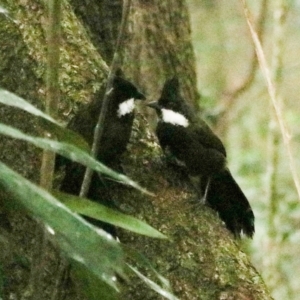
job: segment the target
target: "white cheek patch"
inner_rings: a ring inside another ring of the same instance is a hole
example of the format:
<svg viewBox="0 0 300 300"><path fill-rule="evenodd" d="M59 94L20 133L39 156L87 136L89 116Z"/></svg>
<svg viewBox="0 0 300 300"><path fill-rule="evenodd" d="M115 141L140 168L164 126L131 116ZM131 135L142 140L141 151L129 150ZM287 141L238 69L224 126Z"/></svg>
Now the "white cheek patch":
<svg viewBox="0 0 300 300"><path fill-rule="evenodd" d="M131 98L124 101L120 104L119 105L118 112L117 110L118 117L121 117L132 112L134 109L134 98Z"/></svg>
<svg viewBox="0 0 300 300"><path fill-rule="evenodd" d="M185 116L177 112L175 112L172 110L166 109L162 109L162 118L163 122L168 123L175 125L186 127L188 127L189 123L189 122Z"/></svg>

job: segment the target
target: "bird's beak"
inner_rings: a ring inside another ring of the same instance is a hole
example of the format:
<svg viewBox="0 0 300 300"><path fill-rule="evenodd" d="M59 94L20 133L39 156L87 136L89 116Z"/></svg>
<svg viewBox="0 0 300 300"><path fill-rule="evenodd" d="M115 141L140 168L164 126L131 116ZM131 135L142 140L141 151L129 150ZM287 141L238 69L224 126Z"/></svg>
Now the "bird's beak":
<svg viewBox="0 0 300 300"><path fill-rule="evenodd" d="M146 105L154 109L159 110L160 108L160 107L157 101L152 101L154 102L151 102L147 104Z"/></svg>
<svg viewBox="0 0 300 300"><path fill-rule="evenodd" d="M146 100L146 98L142 93L138 92L137 93L134 98L134 99L139 100Z"/></svg>

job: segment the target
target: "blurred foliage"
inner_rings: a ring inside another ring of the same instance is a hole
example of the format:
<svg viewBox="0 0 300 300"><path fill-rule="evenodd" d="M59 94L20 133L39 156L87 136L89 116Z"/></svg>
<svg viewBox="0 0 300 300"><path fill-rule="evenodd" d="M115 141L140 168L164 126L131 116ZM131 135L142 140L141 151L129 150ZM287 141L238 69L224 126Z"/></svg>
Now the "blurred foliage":
<svg viewBox="0 0 300 300"><path fill-rule="evenodd" d="M0 190L4 191L12 197L13 202L23 207L35 218L41 221L48 232L47 237L52 240L67 257L73 262L75 273L80 279L79 281L85 283L81 290L87 294L90 299L98 299L100 294L106 299L117 299L118 286L117 275L126 279L126 271L128 267L125 261L121 244L105 231L90 224L75 213L81 213L114 225L119 226L143 235L159 238L167 238L165 236L144 222L87 200L82 204L84 199L70 195L56 192L52 195L47 191L31 182L0 161ZM70 144L67 131L49 116L43 113L21 98L0 88L0 102L5 104L12 102L16 108L21 108L29 113L47 121L46 126L50 132L59 133L60 141L27 134L13 127L0 123L0 133L10 137L23 140L43 149L54 151L71 159L81 163L122 183L127 184L143 192L148 192L126 176L115 172L94 159L83 149L81 139L78 145ZM139 273L143 277L143 281L155 291L169 299L175 299L168 284L162 287ZM3 281L2 266L0 261L0 298L2 293ZM157 279L162 282L162 278L167 282L163 277L156 273ZM4 237L0 232L0 240L4 241ZM71 133L75 137L72 141L76 140L76 133Z"/></svg>
<svg viewBox="0 0 300 300"><path fill-rule="evenodd" d="M149 225L135 218L112 209L104 205L76 196L57 191L53 191L52 194L74 212L114 225L131 231L136 233L150 237L157 238L166 239L167 237Z"/></svg>
<svg viewBox="0 0 300 300"><path fill-rule="evenodd" d="M253 263L263 276L275 299L299 299L300 288L296 274L300 267L300 262L298 257L300 237L299 231L300 219L300 207L298 197L290 170L288 156L277 124L272 121L273 110L261 71L257 69L254 81L247 91L235 98L228 97L246 78L251 65L253 45L245 17L241 1L203 1L189 0L192 24L193 41L197 58L198 86L202 96L200 104L210 116L213 111L218 122L218 112L225 108L226 122L225 129L220 137L226 143L229 165L249 199L254 210L256 218L256 233L252 243L247 246L252 258ZM298 100L300 68L298 60L300 27L299 19L300 11L300 1L283 1L287 9L287 17L281 29L284 33L281 50L282 63L280 84L277 88L281 99L281 108L291 136L291 141L295 157L294 163L299 170L300 161L296 151L299 146L300 105ZM268 1L268 11L264 22L265 30L262 41L266 58L271 67L274 54L274 32L275 28L274 17L279 1ZM270 131L274 131L277 137L275 144L277 156L275 170L275 189L272 194L271 204L268 199L269 158L271 154L269 139ZM251 13L256 17L259 13L261 2L247 1ZM219 127L223 126L221 118ZM226 102L235 101L230 105Z"/></svg>
<svg viewBox="0 0 300 300"><path fill-rule="evenodd" d="M15 172L4 164L0 162L0 187L13 196L13 198L37 218L42 220L50 234L63 251L67 255L87 268L101 280L107 284L117 289L116 282L114 279L114 273L123 274L124 264L122 250L119 244L111 236L101 229L97 229L86 222L73 213L58 201L46 191L27 180ZM99 260L99 253L102 253Z"/></svg>

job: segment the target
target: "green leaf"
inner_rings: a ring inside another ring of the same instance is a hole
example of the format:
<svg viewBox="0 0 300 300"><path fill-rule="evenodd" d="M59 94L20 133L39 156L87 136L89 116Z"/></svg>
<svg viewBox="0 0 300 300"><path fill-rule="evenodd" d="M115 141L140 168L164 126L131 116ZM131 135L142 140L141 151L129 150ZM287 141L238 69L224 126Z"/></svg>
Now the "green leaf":
<svg viewBox="0 0 300 300"><path fill-rule="evenodd" d="M118 181L122 182L135 188L146 194L153 196L153 194L148 191L132 180L126 176L118 173L107 167L90 156L90 154L80 149L75 146L70 144L49 139L45 138L36 137L26 134L21 131L14 128L10 126L0 123L0 133L11 137L29 142L33 144L38 147L55 152L72 160L82 164L98 172L100 172Z"/></svg>
<svg viewBox="0 0 300 300"><path fill-rule="evenodd" d="M136 233L155 238L167 239L167 237L146 223L135 218L122 213L90 200L72 195L64 193L57 191L52 191L53 195L62 202L73 211L84 215L90 217L94 218L113 225L118 226Z"/></svg>
<svg viewBox="0 0 300 300"><path fill-rule="evenodd" d="M117 296L117 291L97 278L97 277L81 264L80 264L72 260L71 265L72 265L71 272L71 276L76 278L76 289L81 297L85 299L92 300L97 300L101 299L110 300L114 300L119 299L118 294Z"/></svg>
<svg viewBox="0 0 300 300"><path fill-rule="evenodd" d="M159 287L160 289L166 291L170 296L172 293L172 289L169 280L164 277L157 272L152 265L148 258L129 245L124 245L123 243L122 248L126 256L126 260L128 259L127 258L134 262L141 267L145 269L159 280L160 282L161 287ZM126 265L131 268L128 264ZM153 288L150 285L151 289ZM145 281L143 277L143 281ZM176 297L173 299L177 299ZM155 286L158 287L158 285Z"/></svg>
<svg viewBox="0 0 300 300"><path fill-rule="evenodd" d="M0 103L18 108L23 110L31 114L36 116L41 127L50 133L53 134L58 141L69 143L75 145L79 148L86 151L90 151L90 148L88 144L81 135L77 134L77 133L65 128L61 125L54 119L40 110L35 107L25 100L19 97L14 94L0 88Z"/></svg>
<svg viewBox="0 0 300 300"><path fill-rule="evenodd" d="M157 292L159 294L167 299L172 300L179 300L179 298L178 298L174 295L169 290L164 288L160 286L156 283L141 273L134 267L128 264L129 269L130 269L147 285L153 290Z"/></svg>
<svg viewBox="0 0 300 300"><path fill-rule="evenodd" d="M12 195L16 201L20 203L30 212L45 223L48 230L66 254L76 261L82 264L104 282L116 289L117 289L115 277L115 273L122 275L124 266L124 257L120 244L104 231L93 226L77 215L46 191L27 180L4 164L0 162L0 185L4 190Z"/></svg>
<svg viewBox="0 0 300 300"><path fill-rule="evenodd" d="M55 138L57 140L60 142L71 144L79 148L84 151L89 152L90 152L90 147L84 138L79 134L67 128L64 128L59 125L56 124L44 119L39 118L39 123L42 128L46 131L52 134Z"/></svg>
<svg viewBox="0 0 300 300"><path fill-rule="evenodd" d="M0 103L10 106L16 107L37 116L41 117L54 123L58 124L58 122L51 117L35 107L25 100L10 92L2 89L0 87Z"/></svg>

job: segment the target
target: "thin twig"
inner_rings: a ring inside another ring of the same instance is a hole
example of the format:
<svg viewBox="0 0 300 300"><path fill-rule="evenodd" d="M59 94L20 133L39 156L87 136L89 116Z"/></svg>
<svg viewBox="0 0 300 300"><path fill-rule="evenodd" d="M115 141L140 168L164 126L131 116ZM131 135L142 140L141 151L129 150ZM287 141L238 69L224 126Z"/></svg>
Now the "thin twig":
<svg viewBox="0 0 300 300"><path fill-rule="evenodd" d="M61 18L60 5L61 1L57 0L53 0L49 2L49 24L47 41L48 45L47 60L47 76L46 80L47 88L47 92L45 110L47 114L52 116L56 114L59 98L59 81L58 77L59 67L59 54L60 32L60 16ZM54 152L44 151L43 153L41 171L40 185L46 189L51 189L52 185L54 169L54 161L55 156ZM49 138L49 133L45 136Z"/></svg>
<svg viewBox="0 0 300 300"><path fill-rule="evenodd" d="M288 155L290 168L298 195L300 200L300 185L296 169L296 165L295 160L292 153L292 149L290 141L291 140L291 136L287 129L277 97L276 87L273 82L269 68L267 64L263 49L257 34L254 29L251 19L250 13L245 0L241 0L244 6L244 11L245 15L251 34L255 47L260 67L266 81L268 92L270 96L272 105L273 105L275 112L277 121L279 125L281 133Z"/></svg>
<svg viewBox="0 0 300 300"><path fill-rule="evenodd" d="M268 218L267 222L268 228L268 237L266 240L266 250L274 254L266 256L263 261L268 270L265 275L270 285L274 288L282 281L282 277L279 272L273 272L280 268L278 257L278 252L280 252L281 243L284 241L276 223L276 218L279 208L279 202L281 199L278 194L278 186L277 188L279 164L278 166L280 144L280 135L275 112L272 108L272 113L270 114L268 138L267 187ZM273 19L273 25L272 62L271 69L273 82L276 87L276 99L279 104L283 103L280 93L280 86L282 83L284 37L284 30L286 23L288 8L285 0L277 0L274 2ZM273 250L277 248L277 252ZM272 105L270 102L270 109Z"/></svg>
<svg viewBox="0 0 300 300"><path fill-rule="evenodd" d="M276 182L278 170L278 166L279 134L274 109L269 122L268 145L269 147L267 173L268 177L267 194L267 200L269 204L269 216L268 220L269 232L269 237L272 241L276 235L277 231L274 221L278 208L276 186ZM277 101L281 104L282 102L279 90L280 85L282 82L283 54L284 28L287 16L287 6L285 0L277 0L276 3L273 14L273 41L272 69L272 78L276 88L276 95Z"/></svg>
<svg viewBox="0 0 300 300"><path fill-rule="evenodd" d="M70 276L70 266L71 266L68 261L65 257L61 256L60 259L57 272L55 283L53 291L52 290L51 300L64 299L65 299L64 294L66 292L66 288L65 287Z"/></svg>
<svg viewBox="0 0 300 300"><path fill-rule="evenodd" d="M131 4L131 0L124 0L123 3L122 19L118 37L116 46L113 58L108 76L106 88L105 92L102 106L98 121L94 131L94 138L91 151L91 156L96 157L99 150L100 141L103 135L103 131L105 118L107 113L109 101L109 95L112 91L113 78L115 75L117 69L121 64L120 51L124 41L125 34L125 30L130 10ZM91 183L91 179L94 171L88 168L86 170L81 188L80 195L82 197L86 197Z"/></svg>
<svg viewBox="0 0 300 300"><path fill-rule="evenodd" d="M45 108L45 112L49 115L53 116L57 110L57 104L59 100L59 86L58 82L59 62L60 23L61 11L61 0L53 0L49 2L49 25L47 35L48 50L47 55L47 79L46 77L47 92ZM41 276L43 273L45 262L45 256L47 244L47 234L45 229L37 226L36 231L37 248L33 260L29 283L29 290L31 294L31 298L39 300L43 298L43 287L41 283ZM52 186L55 160L55 156L54 152L48 151L43 151L40 180L40 186L45 189L50 190ZM46 137L49 137L49 133L45 133Z"/></svg>
<svg viewBox="0 0 300 300"><path fill-rule="evenodd" d="M251 66L247 76L244 80L241 85L232 92L230 96L231 101L232 103L232 99L238 98L241 94L247 91L251 86L254 81L256 72L258 65L258 61L256 58L256 52L254 48L253 50L251 62ZM268 0L263 0L261 5L260 12L259 16L256 23L256 31L259 39L262 40L264 34L266 17L267 16Z"/></svg>

